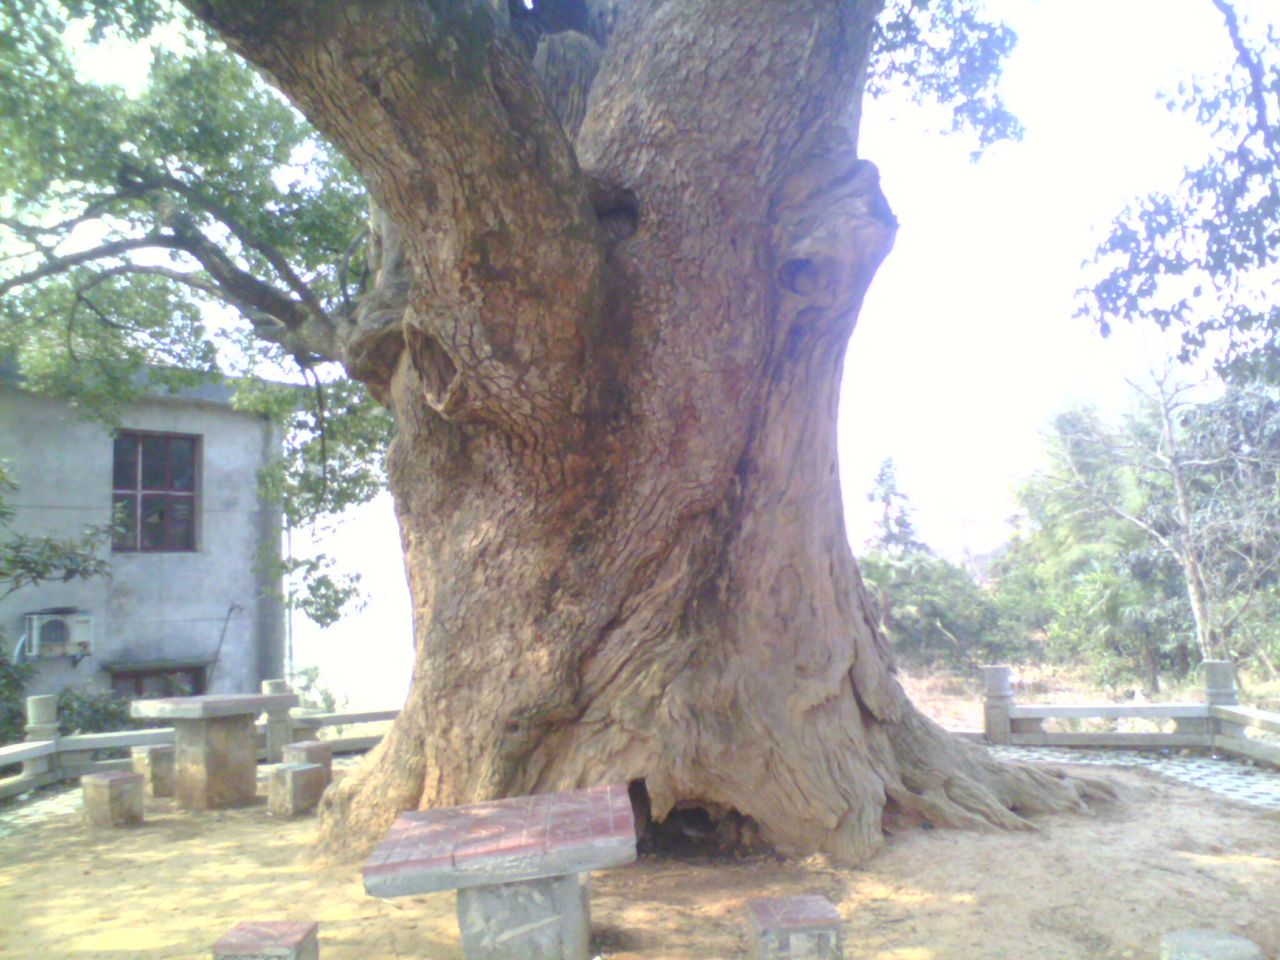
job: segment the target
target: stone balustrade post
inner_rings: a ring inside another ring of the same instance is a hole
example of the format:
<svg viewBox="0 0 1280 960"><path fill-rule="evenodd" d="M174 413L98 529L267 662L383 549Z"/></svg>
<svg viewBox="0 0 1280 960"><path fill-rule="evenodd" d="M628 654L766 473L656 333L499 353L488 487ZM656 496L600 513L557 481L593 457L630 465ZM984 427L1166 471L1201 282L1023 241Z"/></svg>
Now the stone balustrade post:
<svg viewBox="0 0 1280 960"><path fill-rule="evenodd" d="M266 741L266 759L268 763L280 763L283 758L283 747L294 740L289 707L268 709L267 714ZM261 682L261 693L265 695L288 694L293 692L285 679L272 679Z"/></svg>
<svg viewBox="0 0 1280 960"><path fill-rule="evenodd" d="M1011 668L1006 665L982 666L984 685L984 728L987 741L993 744L1011 744L1011 724L1009 711L1013 704L1013 693L1011 683Z"/></svg>
<svg viewBox="0 0 1280 960"><path fill-rule="evenodd" d="M39 695L26 697L26 709L27 721L25 729L25 738L26 742L53 741L58 740L57 695ZM23 762L23 776L36 776L51 773L56 769L57 754Z"/></svg>
<svg viewBox="0 0 1280 960"><path fill-rule="evenodd" d="M1223 706L1233 706L1238 704L1233 663L1227 660L1207 660L1202 663L1204 671L1206 699L1210 705Z"/></svg>
<svg viewBox="0 0 1280 960"><path fill-rule="evenodd" d="M1209 706L1238 706L1238 698L1235 683L1235 666L1230 660L1207 660L1203 662L1206 701ZM1211 717L1211 728L1214 733L1226 736L1245 736L1245 726Z"/></svg>

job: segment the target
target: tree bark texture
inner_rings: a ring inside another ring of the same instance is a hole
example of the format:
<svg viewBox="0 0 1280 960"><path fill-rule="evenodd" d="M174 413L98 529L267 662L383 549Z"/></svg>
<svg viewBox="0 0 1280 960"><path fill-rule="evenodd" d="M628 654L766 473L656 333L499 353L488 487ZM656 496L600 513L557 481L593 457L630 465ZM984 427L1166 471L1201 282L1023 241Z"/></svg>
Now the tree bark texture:
<svg viewBox="0 0 1280 960"><path fill-rule="evenodd" d="M590 5L596 33L529 53L490 3L450 0L246 3L190 0L193 9L272 79L362 170L373 196L380 259L376 288L348 337L347 367L395 410L398 433L387 458L413 600L416 660L412 689L400 719L359 771L325 796L322 830L331 848L358 852L377 839L397 812L607 782L644 780L656 819L683 803L750 816L779 850L858 860L881 844L886 817L895 813L963 826L1025 827L1021 813L1082 807L1087 786L989 760L981 748L952 739L910 705L897 682L844 534L834 424L844 352L866 289L896 230L874 167L856 156L858 110L877 0L645 0Z"/></svg>

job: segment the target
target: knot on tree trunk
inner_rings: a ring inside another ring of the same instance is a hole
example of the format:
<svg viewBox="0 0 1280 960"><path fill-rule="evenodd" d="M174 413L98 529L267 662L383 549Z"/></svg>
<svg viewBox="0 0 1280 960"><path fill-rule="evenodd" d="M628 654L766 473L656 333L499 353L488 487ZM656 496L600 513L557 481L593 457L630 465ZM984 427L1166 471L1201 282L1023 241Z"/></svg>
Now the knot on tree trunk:
<svg viewBox="0 0 1280 960"><path fill-rule="evenodd" d="M891 249L898 224L880 188L876 165L856 158L852 144L842 143L811 155L787 177L777 195L773 209L774 243L777 258L776 279L785 296L781 307L803 325L851 323L876 269Z"/></svg>

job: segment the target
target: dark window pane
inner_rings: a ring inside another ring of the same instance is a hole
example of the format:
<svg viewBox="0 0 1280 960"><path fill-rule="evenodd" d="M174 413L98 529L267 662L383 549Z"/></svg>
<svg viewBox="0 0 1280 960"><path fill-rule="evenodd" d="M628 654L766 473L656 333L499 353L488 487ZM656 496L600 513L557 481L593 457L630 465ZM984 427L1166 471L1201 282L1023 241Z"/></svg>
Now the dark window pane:
<svg viewBox="0 0 1280 960"><path fill-rule="evenodd" d="M193 440L181 438L172 438L169 442L170 474L170 489L178 491L193 491L195 486L195 445Z"/></svg>
<svg viewBox="0 0 1280 960"><path fill-rule="evenodd" d="M113 455L113 488L119 490L137 489L137 438L133 435L124 435L116 438L114 442Z"/></svg>
<svg viewBox="0 0 1280 960"><path fill-rule="evenodd" d="M142 488L149 490L162 490L167 488L166 462L167 438L156 436L143 436L141 440L142 460Z"/></svg>
<svg viewBox="0 0 1280 960"><path fill-rule="evenodd" d="M142 512L140 536L141 537L140 550L162 550L165 546L165 520L169 499L162 495L142 496Z"/></svg>
<svg viewBox="0 0 1280 960"><path fill-rule="evenodd" d="M141 676L142 697L147 698L169 696L171 692L171 686L166 676L162 674L145 674Z"/></svg>
<svg viewBox="0 0 1280 960"><path fill-rule="evenodd" d="M112 674L111 680L113 692L116 696L131 699L137 695L137 684L134 677L126 675Z"/></svg>
<svg viewBox="0 0 1280 960"><path fill-rule="evenodd" d="M118 495L112 497L113 515L113 549L120 551L136 550L137 546L137 530L136 497L129 495Z"/></svg>
<svg viewBox="0 0 1280 960"><path fill-rule="evenodd" d="M194 499L189 497L173 497L168 500L168 535L167 548L173 550L194 550Z"/></svg>

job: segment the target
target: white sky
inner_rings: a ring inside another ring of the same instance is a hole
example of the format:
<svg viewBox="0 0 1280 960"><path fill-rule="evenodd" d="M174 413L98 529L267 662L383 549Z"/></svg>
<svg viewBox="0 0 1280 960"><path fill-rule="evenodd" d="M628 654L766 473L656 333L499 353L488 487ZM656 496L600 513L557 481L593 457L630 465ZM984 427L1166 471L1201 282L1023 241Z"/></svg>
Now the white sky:
<svg viewBox="0 0 1280 960"><path fill-rule="evenodd" d="M908 104L868 103L860 153L879 165L885 192L901 223L896 246L873 285L851 344L842 394L840 433L846 521L855 551L870 534L874 511L864 498L881 459L895 458L900 486L912 501L921 538L952 559L989 551L1005 540L1015 486L1038 464L1041 427L1068 403L1090 401L1115 410L1127 401L1124 380L1157 363L1166 349L1149 329L1122 327L1104 341L1087 322L1073 318L1073 292L1083 282L1079 268L1127 200L1150 190L1174 188L1184 168L1205 155L1205 132L1155 98L1191 76L1219 74L1231 60L1231 50L1220 18L1209 0L989 0L991 15L1009 22L1020 38L1000 81L1005 99L1027 130L1023 142L996 146L976 165L969 163L970 141L929 131L929 114ZM365 610L322 632L301 617L296 620L295 652L298 665L318 664L324 681L358 705L398 702L407 688L411 658L409 605L390 502L386 496L354 513L330 539L327 547L348 567L362 571L369 600ZM1280 5L1256 0L1240 7L1276 19Z"/></svg>
<svg viewBox="0 0 1280 960"><path fill-rule="evenodd" d="M1083 282L1079 267L1128 200L1149 190L1175 188L1185 166L1199 162L1206 150L1205 132L1155 98L1192 74L1214 74L1230 63L1231 49L1220 18L1208 0L990 0L991 11L1014 27L1020 40L1002 76L1002 92L1027 131L1023 142L996 146L976 166L968 162L969 143L923 131L919 110L868 105L861 152L881 167L883 187L901 223L897 244L872 286L850 349L842 392L840 438L847 525L855 549L872 533L873 514L864 497L881 459L893 456L901 489L911 498L920 537L952 559L989 550L1006 540L1014 487L1034 469L1041 448L1038 430L1071 402L1093 401L1113 410L1126 402L1125 376L1139 376L1165 352L1154 328L1121 326L1105 341L1088 322L1073 318L1073 293Z"/></svg>

